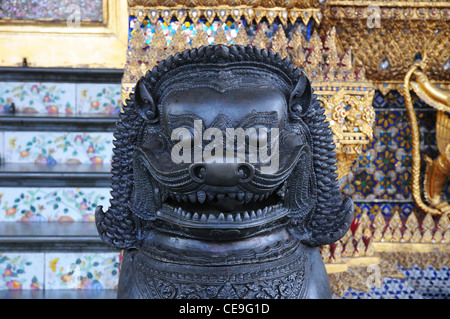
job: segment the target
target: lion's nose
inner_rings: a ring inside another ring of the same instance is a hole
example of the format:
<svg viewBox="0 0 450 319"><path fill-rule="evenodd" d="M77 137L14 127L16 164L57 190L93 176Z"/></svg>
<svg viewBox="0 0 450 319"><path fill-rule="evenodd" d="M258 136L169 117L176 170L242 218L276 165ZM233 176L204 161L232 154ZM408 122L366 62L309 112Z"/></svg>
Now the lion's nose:
<svg viewBox="0 0 450 319"><path fill-rule="evenodd" d="M246 163L195 163L190 166L189 171L191 176L195 181L207 184L213 186L234 186L238 184L247 182L253 178L255 170L253 165Z"/></svg>

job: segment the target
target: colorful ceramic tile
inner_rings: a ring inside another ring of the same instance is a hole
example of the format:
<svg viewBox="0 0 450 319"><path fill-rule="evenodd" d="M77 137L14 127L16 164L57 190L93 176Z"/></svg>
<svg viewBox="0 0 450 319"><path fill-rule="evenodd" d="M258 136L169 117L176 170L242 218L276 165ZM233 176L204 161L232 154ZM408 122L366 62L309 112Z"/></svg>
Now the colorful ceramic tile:
<svg viewBox="0 0 450 319"><path fill-rule="evenodd" d="M44 289L44 253L0 253L0 290L39 290Z"/></svg>
<svg viewBox="0 0 450 319"><path fill-rule="evenodd" d="M97 206L109 207L110 188L0 188L0 222L45 221L63 221L94 222L94 213Z"/></svg>
<svg viewBox="0 0 450 319"><path fill-rule="evenodd" d="M87 290L106 289L115 289L118 283L119 271L119 253L46 253L45 278L45 287L50 290L67 289L83 289Z"/></svg>
<svg viewBox="0 0 450 319"><path fill-rule="evenodd" d="M435 299L448 299L450 296L450 269L447 265L440 269L436 268L431 265L423 269L414 264L410 269L400 267L401 270L406 277L408 284L425 297Z"/></svg>
<svg viewBox="0 0 450 319"><path fill-rule="evenodd" d="M121 84L106 84L84 83L81 84L77 84L76 93L77 91L77 114L86 114L90 113L95 114L100 114L110 116L115 116L119 114L121 109Z"/></svg>
<svg viewBox="0 0 450 319"><path fill-rule="evenodd" d="M112 146L113 133L85 133L35 132L4 132L5 152L5 161L16 163L30 163L53 164L59 163L84 164L96 164L109 163L112 158Z"/></svg>
<svg viewBox="0 0 450 319"><path fill-rule="evenodd" d="M395 278L383 278L383 280L380 287L372 287L369 292L364 292L357 290L353 288L348 288L348 290L341 299L424 299L424 297L412 287L404 280Z"/></svg>
<svg viewBox="0 0 450 319"><path fill-rule="evenodd" d="M364 146L363 150L354 163L350 174L341 182L344 192L352 197L354 201L391 200L403 200L413 202L412 195L412 156L411 129L406 111L380 110L379 108L376 112L376 125L374 129L374 139L369 144ZM419 119L421 141L420 148L421 154L426 154L432 158L436 158L437 152L434 124L435 120L435 111L416 112ZM381 94L377 92L375 99Z"/></svg>
<svg viewBox="0 0 450 319"><path fill-rule="evenodd" d="M21 113L60 114L74 114L76 105L75 88L75 84L67 83L44 83L22 82L0 82L0 113L10 113L13 103L16 112Z"/></svg>

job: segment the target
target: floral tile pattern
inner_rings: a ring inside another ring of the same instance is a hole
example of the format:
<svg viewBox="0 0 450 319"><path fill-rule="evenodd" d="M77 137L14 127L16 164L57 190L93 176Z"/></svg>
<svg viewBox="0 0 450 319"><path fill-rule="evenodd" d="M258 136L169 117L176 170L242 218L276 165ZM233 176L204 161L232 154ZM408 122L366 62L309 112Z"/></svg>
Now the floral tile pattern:
<svg viewBox="0 0 450 319"><path fill-rule="evenodd" d="M77 113L82 114L93 113L102 114L106 116L115 116L120 113L122 100L121 99L121 86L113 84L78 84L76 93L77 99Z"/></svg>
<svg viewBox="0 0 450 319"><path fill-rule="evenodd" d="M14 188L0 188L0 222L20 222L27 221L31 222L40 221L63 221L90 222L94 222L94 213L97 206L101 205L108 208L110 195L109 196L110 188Z"/></svg>
<svg viewBox="0 0 450 319"><path fill-rule="evenodd" d="M0 290L39 290L44 289L44 253L10 253L4 254L0 253Z"/></svg>
<svg viewBox="0 0 450 319"><path fill-rule="evenodd" d="M0 290L53 290L76 289L91 290L112 289L116 289L118 282L119 273L120 253L26 253L11 253L0 253Z"/></svg>
<svg viewBox="0 0 450 319"><path fill-rule="evenodd" d="M121 106L121 84L85 83L53 83L49 82L45 83L31 82L0 82L0 114L11 113L14 107L15 113L57 115L74 115L94 113L101 114L107 116L116 116L120 112Z"/></svg>
<svg viewBox="0 0 450 319"><path fill-rule="evenodd" d="M10 113L14 103L15 112L25 113L62 114L74 114L75 110L75 84L67 83L44 83L22 82L0 82L0 113Z"/></svg>
<svg viewBox="0 0 450 319"><path fill-rule="evenodd" d="M34 132L4 132L4 158L5 162L18 163L60 164L64 163L77 164L101 164L111 162L113 144L112 146L113 133L84 133Z"/></svg>
<svg viewBox="0 0 450 319"><path fill-rule="evenodd" d="M46 289L52 290L59 289L87 289L91 290L100 289L113 289L117 286L119 274L119 253L46 253L46 260L45 274L46 282Z"/></svg>

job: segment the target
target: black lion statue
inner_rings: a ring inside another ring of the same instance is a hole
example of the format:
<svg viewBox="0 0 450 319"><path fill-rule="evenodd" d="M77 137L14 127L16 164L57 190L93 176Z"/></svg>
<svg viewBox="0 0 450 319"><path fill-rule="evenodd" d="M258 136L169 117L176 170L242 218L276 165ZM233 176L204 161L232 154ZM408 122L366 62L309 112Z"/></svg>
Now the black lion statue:
<svg viewBox="0 0 450 319"><path fill-rule="evenodd" d="M332 133L322 107L313 94L310 80L301 69L295 68L292 62L271 51L254 47L213 45L178 53L161 62L140 79L121 113L115 134L110 207L104 212L102 206L96 209L96 224L101 238L110 245L124 250L117 298L330 298L331 294L327 275L318 246L335 242L347 232L353 217L353 202L341 194L337 182L335 151Z"/></svg>

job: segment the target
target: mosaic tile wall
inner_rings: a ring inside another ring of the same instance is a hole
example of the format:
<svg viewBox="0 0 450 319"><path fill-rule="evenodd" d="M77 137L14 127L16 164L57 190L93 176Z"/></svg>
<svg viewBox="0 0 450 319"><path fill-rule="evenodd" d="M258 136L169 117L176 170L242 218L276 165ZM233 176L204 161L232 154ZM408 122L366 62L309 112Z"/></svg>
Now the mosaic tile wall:
<svg viewBox="0 0 450 319"><path fill-rule="evenodd" d="M93 83L53 83L15 82L0 82L0 114L5 113L10 113L13 106L17 113L41 114L56 115L54 114L65 115L94 114L115 116L119 114L121 106L121 88L120 84L112 84L108 85Z"/></svg>
<svg viewBox="0 0 450 319"><path fill-rule="evenodd" d="M402 217L407 217L414 207L412 195L412 158L411 129L403 98L398 91L392 91L385 95L377 91L375 95L373 105L376 112L376 121L374 129L374 139L369 144L364 146L362 154L358 157L345 181L344 192L351 196L359 209L368 211L379 210L387 217L391 216L393 209L399 209ZM413 101L419 121L421 140L420 146L421 152L435 158L438 152L435 137L435 130L436 112L413 94ZM444 195L448 197L448 189Z"/></svg>
<svg viewBox="0 0 450 319"><path fill-rule="evenodd" d="M162 19L159 19L156 23L152 23L147 19L145 19L140 27L145 29L144 34L147 44L150 44L157 30L157 26L161 27L162 32L166 39L168 44L170 44L176 32L180 26L184 34L187 38L189 44L193 44L193 40L197 34L198 30L202 30L205 34L209 44L213 44L219 26L222 25L224 34L230 44L233 44L235 39L239 32L240 28L245 28L246 34L250 39L253 39L258 29L258 25L245 23L245 18L237 21L232 20L228 20L223 23L217 20L210 22L204 19L200 19L195 23L188 19L183 23L173 20L169 24ZM306 26L302 23L298 21L293 25L288 25L284 27L287 38L291 38L293 32L299 27L306 39L309 39L311 29ZM279 24L278 20L276 20L271 24L266 26L267 28L265 34L269 39L273 37ZM136 18L132 17L130 18L129 29L131 34L133 34L138 22Z"/></svg>
<svg viewBox="0 0 450 319"><path fill-rule="evenodd" d="M372 287L370 292L363 292L349 287L342 297L334 295L333 299L448 299L450 296L450 268L447 266L442 267L442 269L437 269L432 266L423 269L415 264L409 269L399 265L399 270L405 275L405 279L393 278L385 277L379 287Z"/></svg>
<svg viewBox="0 0 450 319"><path fill-rule="evenodd" d="M81 21L88 21L101 22L103 19L103 0L20 0L2 0L2 4L0 7L0 19L29 20L62 21L66 21L75 9L71 5L76 5L79 13Z"/></svg>

